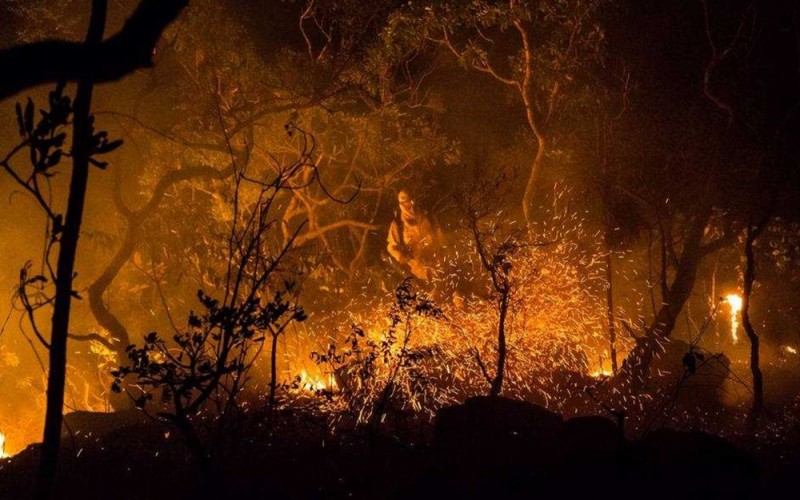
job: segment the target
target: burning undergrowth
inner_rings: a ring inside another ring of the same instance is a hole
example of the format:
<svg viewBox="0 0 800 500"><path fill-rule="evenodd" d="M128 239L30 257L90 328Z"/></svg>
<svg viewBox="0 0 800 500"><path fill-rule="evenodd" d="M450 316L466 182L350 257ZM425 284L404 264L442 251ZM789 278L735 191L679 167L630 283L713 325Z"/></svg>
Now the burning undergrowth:
<svg viewBox="0 0 800 500"><path fill-rule="evenodd" d="M603 256L591 236L583 234L580 217L565 214L554 226L559 229L540 231L538 237L518 237L515 251L504 261L509 287L504 322L506 355L499 361L498 335L500 295L493 289L468 232L451 236L453 251L436 280L429 283L408 279L401 282L392 297L352 300L337 313L312 315L312 319L298 334L299 339L285 354L287 379L295 375L294 393L304 398L313 393L320 397L326 410L338 421L342 419L374 428L382 421L402 415L429 420L439 408L490 392L498 368L503 371L501 394L534 402L571 414L603 410L587 391L610 373L609 342L604 325L605 304L600 297L605 286ZM616 351L624 354L630 347L630 338L617 340Z"/></svg>

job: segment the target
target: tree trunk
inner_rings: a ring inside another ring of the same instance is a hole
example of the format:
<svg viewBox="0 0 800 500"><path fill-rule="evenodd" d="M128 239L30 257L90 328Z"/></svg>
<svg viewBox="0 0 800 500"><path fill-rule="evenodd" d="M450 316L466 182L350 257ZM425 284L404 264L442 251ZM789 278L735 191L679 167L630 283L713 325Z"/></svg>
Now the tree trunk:
<svg viewBox="0 0 800 500"><path fill-rule="evenodd" d="M185 416L175 418L174 423L182 433L187 447L194 461L197 478L191 489L191 495L196 498L224 498L224 475L202 441L191 421Z"/></svg>
<svg viewBox="0 0 800 500"><path fill-rule="evenodd" d="M492 396L499 396L502 390L507 353L505 330L505 326L508 308L508 290L500 291L500 294L498 332L498 353L495 377L492 382L489 395Z"/></svg>
<svg viewBox="0 0 800 500"><path fill-rule="evenodd" d="M128 233L122 245L103 272L89 287L87 291L89 304L92 314L99 324L108 331L120 362L125 361L127 345L131 344L128 331L118 318L112 313L103 300L103 296L121 269L128 261L135 249L135 245L139 238L139 224L135 223L128 228Z"/></svg>
<svg viewBox="0 0 800 500"><path fill-rule="evenodd" d="M274 410L276 400L277 384L277 353L278 335L273 334L270 355L271 368L270 369L271 373L269 393L269 405L270 411Z"/></svg>
<svg viewBox="0 0 800 500"><path fill-rule="evenodd" d="M614 312L613 299L613 284L612 261L610 251L607 250L606 258L606 273L607 285L606 289L607 309L607 316L609 335L609 342L612 374L616 375L618 370L618 366L616 346L616 336Z"/></svg>
<svg viewBox="0 0 800 500"><path fill-rule="evenodd" d="M650 365L655 355L655 351L661 343L669 338L674 328L679 315L690 296L694 286L699 266L706 252L702 244L705 229L712 210L708 205L693 221L686 237L673 281L666 289L666 296L662 298L662 304L647 330L644 338L637 339L637 344L623 363L622 371L634 384L642 386L647 384ZM665 280L666 267L662 266L662 281Z"/></svg>
<svg viewBox="0 0 800 500"><path fill-rule="evenodd" d="M117 208L127 220L128 228L123 242L103 271L88 288L88 298L91 312L99 324L108 331L120 362L124 361L127 355L126 349L131 342L127 329L105 303L103 297L110 286L133 255L142 239L142 227L146 222L159 208L166 193L172 186L189 179L200 178L222 179L234 174L233 166L220 170L204 166L187 167L169 172L162 176L156 184L149 199L140 209L133 211L122 205L121 194L115 191ZM237 151L237 161L246 161L247 156ZM239 160L243 155L245 160Z"/></svg>
<svg viewBox="0 0 800 500"><path fill-rule="evenodd" d="M522 205L525 222L529 225L532 221L532 214L531 214L533 202L539 182L546 152L545 149L546 143L543 137L536 135L537 145L537 149L526 184L522 202Z"/></svg>
<svg viewBox="0 0 800 500"><path fill-rule="evenodd" d="M757 225L748 227L745 248L746 264L744 278L742 304L742 324L750 342L750 366L753 382L753 403L749 420L754 426L764 409L763 392L763 376L760 366L760 343L759 338L752 325L749 313L749 305L752 292L752 287L755 280L755 258L753 250L754 242L766 225L766 218Z"/></svg>
<svg viewBox="0 0 800 500"><path fill-rule="evenodd" d="M88 181L92 126L90 112L93 89L92 80L88 76L79 81L74 106L74 114L72 148L73 165L65 223L60 237L56 276L54 309L52 321L45 422L37 495L42 500L52 496L60 445L66 371L67 344L71 301L73 290L74 267ZM87 46L99 45L102 41L105 26L107 0L92 0L92 12L86 42Z"/></svg>

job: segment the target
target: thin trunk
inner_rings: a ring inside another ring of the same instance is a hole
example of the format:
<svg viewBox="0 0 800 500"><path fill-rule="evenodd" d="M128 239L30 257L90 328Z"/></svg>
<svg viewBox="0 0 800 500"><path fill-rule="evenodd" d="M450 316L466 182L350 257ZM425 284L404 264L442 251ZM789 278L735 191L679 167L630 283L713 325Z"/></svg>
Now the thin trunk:
<svg viewBox="0 0 800 500"><path fill-rule="evenodd" d="M202 166L198 167L186 167L168 172L160 178L154 187L151 196L140 209L133 211L124 206L116 185L114 194L117 208L127 220L128 227L125 239L103 271L88 288L88 298L91 312L100 325L109 331L112 341L116 347L116 352L121 361L125 359L127 346L131 343L127 329L105 303L103 297L108 289L135 252L142 239L142 226L159 208L168 190L173 186L187 180L199 178L223 179L233 174L234 168L230 167L220 170L211 167Z"/></svg>
<svg viewBox="0 0 800 500"><path fill-rule="evenodd" d="M175 418L174 423L178 428L184 438L187 448L191 454L196 468L197 478L193 486L198 491L192 492L194 497L205 498L219 498L223 496L224 486L224 476L200 438L194 426L187 416Z"/></svg>
<svg viewBox="0 0 800 500"><path fill-rule="evenodd" d="M709 209L695 219L684 243L684 247L679 260L674 279L668 288L666 296L662 299L664 303L659 310L651 327L652 333L658 337L669 337L674 329L676 321L686 302L689 298L694 287L699 266L704 254L702 243L704 231L711 213Z"/></svg>
<svg viewBox="0 0 800 500"><path fill-rule="evenodd" d="M537 152L531 165L531 169L527 180L522 202L523 213L526 223L530 224L532 221L532 214L531 214L533 202L542 172L545 155L545 147L546 143L543 137L536 135L537 145Z"/></svg>
<svg viewBox="0 0 800 500"><path fill-rule="evenodd" d="M499 396L502 390L507 353L505 329L508 307L508 296L509 292L506 290L502 290L499 306L498 339L498 355L497 360L496 373L490 389L490 396Z"/></svg>
<svg viewBox="0 0 800 500"><path fill-rule="evenodd" d="M121 363L127 357L126 348L131 343L127 329L105 303L103 297L105 293L122 268L128 261L135 250L136 244L139 238L139 232L140 224L135 223L130 225L125 240L103 272L89 287L87 291L89 305L93 316L104 329L108 330L117 355Z"/></svg>
<svg viewBox="0 0 800 500"><path fill-rule="evenodd" d="M748 227L744 250L746 259L746 265L744 277L742 304L742 324L750 342L750 366L753 382L753 404L749 420L755 425L764 409L763 382L763 376L760 366L760 344L759 337L752 325L749 313L749 307L753 284L755 280L755 258L753 250L754 243L766 224L766 218L756 226Z"/></svg>
<svg viewBox="0 0 800 500"><path fill-rule="evenodd" d="M270 411L274 409L276 400L277 384L277 347L278 335L272 335L272 340L270 356L271 364L271 377L270 381L269 404Z"/></svg>
<svg viewBox="0 0 800 500"><path fill-rule="evenodd" d="M618 367L616 344L616 335L614 311L613 300L613 282L612 261L610 252L607 249L606 260L606 273L607 285L606 289L607 309L607 316L609 335L609 339L610 355L613 375L617 375Z"/></svg>
<svg viewBox="0 0 800 500"><path fill-rule="evenodd" d="M548 145L543 128L544 119L536 110L536 105L533 93L533 70L534 66L533 49L529 35L522 23L516 21L514 24L523 42L524 65L522 81L518 83L518 87L526 113L526 119L537 144L537 149L526 184L522 202L522 208L526 224L532 224L532 217L531 213L533 201L539 182ZM551 100L558 93L558 84L555 85Z"/></svg>
<svg viewBox="0 0 800 500"><path fill-rule="evenodd" d="M90 118L90 111L93 89L92 79L85 74L78 84L74 107L73 140L72 144L73 166L66 217L60 239L55 288L55 300L52 322L47 393L47 402L37 496L42 500L52 496L60 445L66 371L66 355L75 261L88 181L92 126ZM105 26L107 0L92 0L92 10L86 45L99 45L102 41Z"/></svg>

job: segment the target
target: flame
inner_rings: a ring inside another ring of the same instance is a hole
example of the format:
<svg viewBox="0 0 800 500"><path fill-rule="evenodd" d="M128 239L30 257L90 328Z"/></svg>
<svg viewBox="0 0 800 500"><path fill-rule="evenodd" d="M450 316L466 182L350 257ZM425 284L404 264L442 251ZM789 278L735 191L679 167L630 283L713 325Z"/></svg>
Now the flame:
<svg viewBox="0 0 800 500"><path fill-rule="evenodd" d="M730 294L725 297L725 301L730 305L731 325L731 334L733 342L737 343L738 339L737 330L738 330L739 322L738 316L742 308L742 297L736 294Z"/></svg>
<svg viewBox="0 0 800 500"><path fill-rule="evenodd" d="M336 382L333 375L328 376L328 383L326 384L322 379L322 377L318 378L310 375L304 368L299 374L299 384L301 389L310 392L316 392L323 391L327 389L334 390L336 387Z"/></svg>
<svg viewBox="0 0 800 500"><path fill-rule="evenodd" d="M610 370L606 370L608 369L601 368L590 373L591 378L608 378L613 376L613 372Z"/></svg>
<svg viewBox="0 0 800 500"><path fill-rule="evenodd" d="M9 456L11 455L6 454L5 449L5 444L6 438L4 433L0 432L0 459L7 458L11 457Z"/></svg>

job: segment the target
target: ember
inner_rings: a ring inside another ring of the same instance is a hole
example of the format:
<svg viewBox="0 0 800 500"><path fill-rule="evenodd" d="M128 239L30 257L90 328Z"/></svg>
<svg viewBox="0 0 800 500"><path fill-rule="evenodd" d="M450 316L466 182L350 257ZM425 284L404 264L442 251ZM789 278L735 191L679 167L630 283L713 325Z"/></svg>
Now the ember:
<svg viewBox="0 0 800 500"><path fill-rule="evenodd" d="M0 496L15 498L341 498L621 498L647 496L774 497L800 473L797 446L800 412L800 25L799 0L113 0L0 0L0 6L0 245Z"/></svg>

